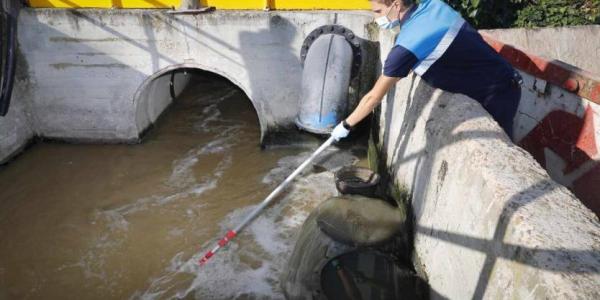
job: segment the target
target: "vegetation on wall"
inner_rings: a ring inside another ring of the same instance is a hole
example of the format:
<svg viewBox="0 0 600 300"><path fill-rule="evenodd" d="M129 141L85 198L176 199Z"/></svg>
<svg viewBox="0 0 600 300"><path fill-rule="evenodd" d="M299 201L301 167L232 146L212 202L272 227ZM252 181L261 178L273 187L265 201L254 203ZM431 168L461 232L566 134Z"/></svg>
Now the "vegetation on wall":
<svg viewBox="0 0 600 300"><path fill-rule="evenodd" d="M600 0L539 0L533 4L526 7L518 12L518 16L515 25L519 27L562 26L573 25L600 24Z"/></svg>
<svg viewBox="0 0 600 300"><path fill-rule="evenodd" d="M471 24L478 28L537 27L600 24L600 0L505 0L501 1L487 0L446 0L450 5L462 13L463 16L469 20Z"/></svg>

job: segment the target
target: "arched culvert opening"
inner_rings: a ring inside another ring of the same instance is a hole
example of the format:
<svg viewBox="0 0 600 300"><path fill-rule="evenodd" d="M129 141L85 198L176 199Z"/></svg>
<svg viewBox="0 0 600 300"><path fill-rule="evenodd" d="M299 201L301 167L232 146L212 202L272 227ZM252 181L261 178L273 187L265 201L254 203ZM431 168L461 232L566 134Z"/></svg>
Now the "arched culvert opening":
<svg viewBox="0 0 600 300"><path fill-rule="evenodd" d="M144 138L151 129L162 123L163 116L169 111L185 108L191 110L202 110L211 105L217 105L219 109L219 115L225 115L228 119L239 117L252 126L256 126L258 133L256 141L261 142L264 135L264 128L260 113L255 104L249 97L245 89L229 76L207 71L202 68L192 67L185 65L180 65L167 68L146 79L134 96L135 116L139 139Z"/></svg>

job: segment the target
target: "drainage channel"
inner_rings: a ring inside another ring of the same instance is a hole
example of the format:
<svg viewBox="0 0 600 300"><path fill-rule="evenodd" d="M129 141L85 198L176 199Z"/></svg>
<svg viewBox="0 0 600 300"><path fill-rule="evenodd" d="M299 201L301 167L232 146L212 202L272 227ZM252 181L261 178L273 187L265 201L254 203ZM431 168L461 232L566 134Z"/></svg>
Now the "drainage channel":
<svg viewBox="0 0 600 300"><path fill-rule="evenodd" d="M67 292L82 299L148 299L183 298L190 299L283 298L279 281L295 242L294 236L311 210L324 200L336 193L332 172L339 166L364 162L366 150L331 148L313 168L298 178L288 191L227 248L202 269L197 268L197 260L226 229L237 223L267 194L307 157L321 141L310 136L297 145L269 147L262 151L259 145L260 133L256 113L244 93L225 79L201 73L192 76L192 84L174 103L140 145L86 145L39 142L0 170L0 281L0 299L32 298L64 299Z"/></svg>

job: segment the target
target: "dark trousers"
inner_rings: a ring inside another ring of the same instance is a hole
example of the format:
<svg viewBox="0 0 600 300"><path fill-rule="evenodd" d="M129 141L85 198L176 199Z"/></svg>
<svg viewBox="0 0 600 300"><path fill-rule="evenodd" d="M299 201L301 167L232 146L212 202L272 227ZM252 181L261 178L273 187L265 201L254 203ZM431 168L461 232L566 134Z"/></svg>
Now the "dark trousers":
<svg viewBox="0 0 600 300"><path fill-rule="evenodd" d="M482 105L507 133L509 137L513 138L513 121L517 111L521 97L520 77L507 84L505 88L497 90L496 92L488 94L489 95L477 99Z"/></svg>

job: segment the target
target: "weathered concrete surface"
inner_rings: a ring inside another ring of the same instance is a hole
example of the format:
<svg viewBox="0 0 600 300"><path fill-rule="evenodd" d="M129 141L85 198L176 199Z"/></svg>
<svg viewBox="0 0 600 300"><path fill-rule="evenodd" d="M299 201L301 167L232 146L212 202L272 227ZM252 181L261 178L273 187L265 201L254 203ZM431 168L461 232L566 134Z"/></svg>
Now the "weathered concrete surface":
<svg viewBox="0 0 600 300"><path fill-rule="evenodd" d="M500 128L478 103L464 96L433 89L414 75L400 81L381 106L378 119L379 128L374 137L381 153L381 160L396 185L407 187L411 192L416 228L415 252L436 295L457 299L547 299L598 299L600 294L600 224L597 217L564 187L553 181L529 153L514 145ZM392 46L392 37L382 33L382 58Z"/></svg>
<svg viewBox="0 0 600 300"><path fill-rule="evenodd" d="M337 197L332 197L323 202L315 209L311 213L303 224L298 236L294 249L282 278L281 284L287 299L334 299L323 293L328 289L324 267L334 258L341 259L342 255L359 250L385 251L396 251L402 258L407 254L406 231L406 211L402 208L396 208L383 200L356 195L344 195ZM374 259L370 259L362 262L356 261L345 266L366 265L368 270L362 277L373 279L378 276L368 273L373 271L385 279L384 273L400 266L393 266ZM415 291L415 283L411 281L407 282L402 286L393 286L404 280L395 277L394 283L385 286L389 289L386 295L391 298L398 291L408 299L421 299L419 290ZM370 286L366 284L362 288L378 290L377 285ZM404 269L407 276L414 277L412 272L408 269ZM348 276L357 278L356 274L349 271ZM361 289L364 295L370 294Z"/></svg>
<svg viewBox="0 0 600 300"><path fill-rule="evenodd" d="M146 81L144 85L137 91L135 98L138 102L135 119L137 123L137 128L145 128L151 124L154 124L160 116L172 102L174 98L180 95L190 81L191 77L187 70L175 69L171 72L165 72L158 76Z"/></svg>
<svg viewBox="0 0 600 300"><path fill-rule="evenodd" d="M318 216L318 210L313 210L303 224L299 232L294 249L290 258L282 279L281 285L287 299L293 300L306 299L321 299L325 298L322 292L321 281L321 276L317 276L315 270L322 270L331 258L340 256L351 251L355 248L336 241L320 230L316 220Z"/></svg>
<svg viewBox="0 0 600 300"><path fill-rule="evenodd" d="M486 33L497 39L525 50L532 53L552 59L556 59L600 75L600 25L589 25L587 26L578 26L549 28L529 29L520 28L514 29L488 30L482 30L481 32Z"/></svg>
<svg viewBox="0 0 600 300"><path fill-rule="evenodd" d="M336 241L349 245L362 247L377 246L390 241L394 237L406 231L406 211L405 207L397 208L386 202L380 199L366 197L358 195L345 195L331 198L319 205L317 212L318 215L316 221L323 232L327 234Z"/></svg>
<svg viewBox="0 0 600 300"><path fill-rule="evenodd" d="M23 90L25 86L18 76L17 77L18 82L13 90L11 102L11 106L8 113L5 117L0 117L0 164L7 162L12 156L20 152L34 136L29 116L27 99L23 96L27 92Z"/></svg>
<svg viewBox="0 0 600 300"><path fill-rule="evenodd" d="M600 104L600 75L595 74L577 67L555 59L542 57L538 55L525 50L503 42L493 37L488 34L482 33L482 37L491 47L516 68L540 79L564 89L590 101Z"/></svg>
<svg viewBox="0 0 600 300"><path fill-rule="evenodd" d="M300 95L301 67L299 56L301 46L305 36L318 26L336 23L347 27L361 37L369 35L365 24L371 21L369 14L357 12L218 12L196 15L170 15L160 11L134 10L78 10L24 9L19 20L19 44L28 65L27 74L29 90L27 97L31 104L32 126L39 135L50 138L125 142L136 141L170 100L145 99L145 90L154 79L175 68L197 68L213 72L228 78L248 95L257 111L263 135L267 132L292 127Z"/></svg>

